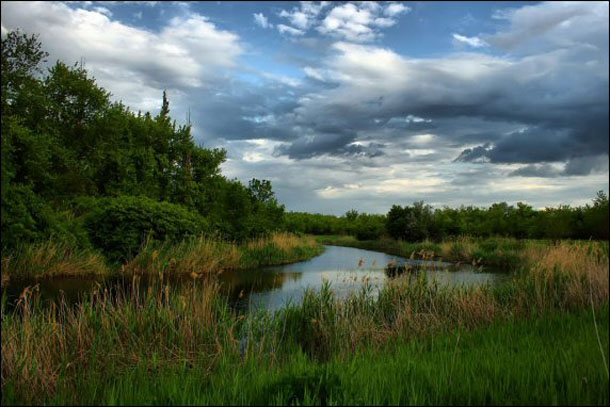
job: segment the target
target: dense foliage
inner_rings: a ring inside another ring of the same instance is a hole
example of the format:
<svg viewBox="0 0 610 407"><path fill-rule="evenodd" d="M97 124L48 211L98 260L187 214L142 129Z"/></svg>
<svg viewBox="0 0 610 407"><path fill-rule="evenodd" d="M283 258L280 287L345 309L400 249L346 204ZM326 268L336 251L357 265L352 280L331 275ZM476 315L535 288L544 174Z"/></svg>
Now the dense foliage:
<svg viewBox="0 0 610 407"><path fill-rule="evenodd" d="M355 235L361 240L372 240L384 235L397 239L408 241L420 241L425 239L442 240L451 237L466 235L477 237L499 236L521 238L565 239L600 239L607 240L609 236L609 209L608 198L601 190L593 200L592 205L587 204L583 207L562 206L537 210L526 204L519 202L516 207L503 202L494 204L487 208L469 207L434 209L420 201L407 206L393 205L386 215L359 214L352 210L341 216L302 213L294 212L286 213L286 226L289 231L315 234L338 235Z"/></svg>
<svg viewBox="0 0 610 407"><path fill-rule="evenodd" d="M40 68L47 55L34 35L9 32L2 43L2 247L11 250L23 243L52 238L87 245L87 238L112 257L121 258L133 253L148 232L159 239L174 238L209 229L228 239L238 240L266 234L283 227L284 206L278 204L269 181L251 180L249 187L221 175L220 166L227 158L224 149L204 149L193 141L190 124L179 126L169 116L169 100L164 92L160 113L154 117L149 113L132 112L120 102L111 102L109 92L99 86L82 65L69 66L59 61L45 72Z"/></svg>
<svg viewBox="0 0 610 407"><path fill-rule="evenodd" d="M147 238L152 238L156 240L166 240L179 241L182 237L199 235L208 231L207 223L203 217L179 205L155 201L145 197L123 196L116 198L101 199L99 204L86 219L85 226L95 246L101 248L111 259L126 260L132 257L138 250L142 242Z"/></svg>

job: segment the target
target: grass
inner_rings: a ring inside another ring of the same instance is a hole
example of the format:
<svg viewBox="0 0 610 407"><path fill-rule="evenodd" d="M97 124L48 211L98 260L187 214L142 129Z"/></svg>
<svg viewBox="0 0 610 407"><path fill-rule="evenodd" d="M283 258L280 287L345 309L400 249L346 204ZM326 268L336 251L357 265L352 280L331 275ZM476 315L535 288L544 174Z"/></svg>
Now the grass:
<svg viewBox="0 0 610 407"><path fill-rule="evenodd" d="M8 283L11 278L27 278L31 279L47 277L70 276L85 276L109 274L110 270L101 254L92 250L84 249L75 249L63 242L50 240L40 243L25 245L21 249L2 258L2 285Z"/></svg>
<svg viewBox="0 0 610 407"><path fill-rule="evenodd" d="M503 270L513 270L533 266L543 250L558 243L550 240L532 240L496 237L486 238L459 237L454 239L440 242L435 242L428 240L420 242L409 242L385 238L374 240L359 241L353 236L328 235L330 236L313 236L319 243L332 245L353 247L384 252L390 254L408 258L429 259L435 259L460 263L467 263L477 267L483 267L486 271ZM575 241L571 244L586 245L592 245L608 252L608 242L593 242ZM561 243L566 244L567 240Z"/></svg>
<svg viewBox="0 0 610 407"><path fill-rule="evenodd" d="M38 305L35 289L24 293L17 308L9 312L2 305L2 404L53 404L403 404L608 404L607 358L608 354L608 254L601 249L564 243L541 250L535 267L517 273L504 286L455 289L431 284L423 278L404 276L394 280L373 297L368 287L345 300L337 300L328 284L319 293L307 292L302 303L274 312L261 312L244 315L234 313L223 300L213 279L197 281L181 291L159 282L143 289L116 293L102 287L75 308L60 302L46 308Z"/></svg>
<svg viewBox="0 0 610 407"><path fill-rule="evenodd" d="M152 274L160 274L177 273L190 274L194 277L231 269L245 269L289 263L304 260L320 254L324 248L311 237L299 237L286 233L276 233L271 236L252 240L243 244L239 244L203 237L186 240L177 244L147 241L136 257L118 268L109 265L101 254L92 250L74 249L64 243L49 241L26 245L16 252L2 258L2 285L6 284L11 279L31 279L73 276L110 275L119 273Z"/></svg>

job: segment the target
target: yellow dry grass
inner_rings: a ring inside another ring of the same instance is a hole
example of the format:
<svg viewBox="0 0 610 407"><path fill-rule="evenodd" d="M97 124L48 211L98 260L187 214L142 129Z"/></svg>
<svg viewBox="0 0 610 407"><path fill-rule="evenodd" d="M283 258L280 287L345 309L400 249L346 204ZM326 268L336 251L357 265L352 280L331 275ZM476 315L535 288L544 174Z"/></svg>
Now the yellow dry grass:
<svg viewBox="0 0 610 407"><path fill-rule="evenodd" d="M102 254L83 250L75 250L67 245L49 240L44 242L28 245L16 254L2 258L2 266L3 284L8 276L21 277L41 277L66 276L99 275L109 273Z"/></svg>

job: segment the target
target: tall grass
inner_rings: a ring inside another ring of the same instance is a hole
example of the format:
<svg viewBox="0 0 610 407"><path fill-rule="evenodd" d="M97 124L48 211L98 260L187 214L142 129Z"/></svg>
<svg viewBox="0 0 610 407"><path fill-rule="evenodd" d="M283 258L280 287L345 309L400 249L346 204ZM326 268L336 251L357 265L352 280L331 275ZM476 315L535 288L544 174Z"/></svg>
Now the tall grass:
<svg viewBox="0 0 610 407"><path fill-rule="evenodd" d="M13 253L2 257L2 284L8 282L9 278L36 278L40 277L69 276L104 275L109 273L110 269L107 265L103 256L98 252L88 249L76 249L69 245L60 241L49 240L39 243L25 245Z"/></svg>
<svg viewBox="0 0 610 407"><path fill-rule="evenodd" d="M122 267L122 272L128 272L154 274L190 274L195 278L202 275L215 273L225 270L248 269L266 266L284 264L304 260L319 254L324 250L312 237L300 237L287 233L275 233L268 237L263 237L241 244L211 239L204 236L177 244L165 243L158 244L147 242L136 257Z"/></svg>
<svg viewBox="0 0 610 407"><path fill-rule="evenodd" d="M482 266L487 270L499 270L508 271L530 267L547 248L559 244L585 245L595 247L602 251L608 252L608 242L594 242L574 241L570 243L566 241L558 242L547 240L529 240L497 237L489 238L476 238L465 236L458 237L454 239L440 242L425 240L421 242L409 242L387 238L369 241L360 241L352 236L314 236L317 241L324 244L353 247L380 251L408 258L429 259L435 259L454 262L471 264L478 267Z"/></svg>
<svg viewBox="0 0 610 407"><path fill-rule="evenodd" d="M327 283L319 293L308 291L302 302L272 313L235 314L222 299L213 277L196 281L180 291L158 280L142 290L134 283L129 291L100 287L85 301L73 308L60 301L49 307L39 306L35 289L24 292L17 307L9 312L2 305L2 402L7 403L234 403L403 403L511 403L516 402L571 403L608 402L607 378L603 365L608 349L608 253L588 246L564 243L541 250L535 267L516 274L513 279L501 287L451 288L429 283L422 277L405 275L392 281L374 296L369 285L345 300L338 300ZM561 323L554 323L545 332L548 315L570 315L575 311L588 317L566 325L577 342L578 352L567 342L552 342L566 333ZM592 339L591 309L602 315L600 349ZM503 336L490 340L476 329L499 324ZM517 351L515 346L535 346L537 353ZM526 369L527 362L544 364L544 369ZM580 387L581 374L586 374L588 386ZM391 352L397 352L402 365L396 365ZM461 348L468 340L470 352L462 354ZM581 326L591 328L585 340ZM402 371L407 382L394 379ZM266 247L253 243L252 251ZM482 382L474 379L483 371ZM562 349L548 349L561 343ZM517 397L510 399L514 387ZM549 385L558 379L563 384ZM577 364L587 360L585 368Z"/></svg>
<svg viewBox="0 0 610 407"><path fill-rule="evenodd" d="M190 274L195 278L205 274L213 274L223 270L243 269L282 264L304 260L320 254L324 248L311 237L299 237L286 233L275 233L268 237L260 238L241 244L214 239L204 236L185 240L179 243L146 241L136 257L120 266L120 273L151 274ZM108 265L103 255L98 252L87 249L75 249L65 243L50 240L45 242L26 245L17 251L2 257L2 284L7 284L10 278L19 279L45 278L63 276L111 275L119 272L117 267Z"/></svg>

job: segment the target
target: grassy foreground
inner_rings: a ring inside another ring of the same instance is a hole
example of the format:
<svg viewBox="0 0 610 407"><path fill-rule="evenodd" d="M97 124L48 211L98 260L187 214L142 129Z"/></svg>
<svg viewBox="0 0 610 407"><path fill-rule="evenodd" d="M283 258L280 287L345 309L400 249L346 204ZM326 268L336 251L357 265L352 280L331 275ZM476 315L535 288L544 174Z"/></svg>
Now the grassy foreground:
<svg viewBox="0 0 610 407"><path fill-rule="evenodd" d="M492 269L513 270L522 267L532 267L545 250L556 243L550 240L535 240L495 237L497 238L484 238L462 237L437 243L429 240L418 242L410 242L385 238L377 240L357 240L354 236L336 235L318 235L314 237L318 243L379 251L408 258L427 259L436 259L454 262L470 263L474 266L488 266ZM587 243L583 241L574 241L573 244L591 244L608 252L608 242L597 242ZM564 245L568 241L563 241Z"/></svg>
<svg viewBox="0 0 610 407"><path fill-rule="evenodd" d="M37 305L35 290L24 293L18 306L10 313L2 306L2 404L48 403L53 404L323 404L450 404L608 404L608 253L584 245L562 244L547 248L537 260L536 266L516 274L513 280L503 286L460 289L442 287L427 283L425 278L402 276L384 287L376 298L367 288L344 301L335 300L330 285L318 293L308 292L302 303L273 313L234 314L220 297L214 281L195 282L182 292L161 283L146 290L115 294L101 288L84 303L72 308L61 302L45 309Z"/></svg>
<svg viewBox="0 0 610 407"><path fill-rule="evenodd" d="M245 269L282 264L300 261L316 256L323 251L323 247L310 237L300 237L287 233L275 233L268 237L256 239L240 244L203 237L186 240L178 244L146 242L135 258L120 266L108 264L103 255L96 251L84 249L75 250L64 243L50 240L45 242L27 245L15 252L2 257L2 284L12 279L27 278L44 278L66 276L112 275L118 273L152 273L156 274L179 273L190 274L194 277L231 269Z"/></svg>

